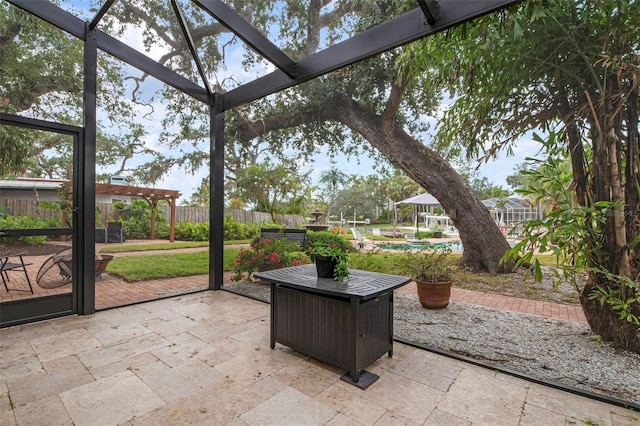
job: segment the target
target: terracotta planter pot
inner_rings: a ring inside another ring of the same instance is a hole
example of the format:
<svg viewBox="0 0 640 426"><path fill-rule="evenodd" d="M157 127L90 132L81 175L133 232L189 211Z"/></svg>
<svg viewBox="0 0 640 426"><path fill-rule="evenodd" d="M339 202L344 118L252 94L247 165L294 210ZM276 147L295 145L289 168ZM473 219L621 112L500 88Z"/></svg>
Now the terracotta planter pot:
<svg viewBox="0 0 640 426"><path fill-rule="evenodd" d="M315 255L315 262L318 278L335 278L335 269L337 262L334 258L330 257L320 256L322 255Z"/></svg>
<svg viewBox="0 0 640 426"><path fill-rule="evenodd" d="M417 288L420 304L427 309L441 309L448 306L450 298L452 281L438 282L434 282L420 281L416 280Z"/></svg>

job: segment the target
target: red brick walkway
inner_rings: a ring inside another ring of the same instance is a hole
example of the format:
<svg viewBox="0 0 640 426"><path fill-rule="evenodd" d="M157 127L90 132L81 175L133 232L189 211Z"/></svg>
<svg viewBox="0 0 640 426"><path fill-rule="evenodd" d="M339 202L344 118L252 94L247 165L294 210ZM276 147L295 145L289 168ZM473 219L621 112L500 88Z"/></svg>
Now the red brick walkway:
<svg viewBox="0 0 640 426"><path fill-rule="evenodd" d="M587 324L587 321L580 305L554 303L547 301L533 300L501 295L492 293L487 293L455 288L452 288L451 300L466 303L484 306L497 309L531 314L549 318L560 319ZM413 282L401 288L400 291L416 293L416 286Z"/></svg>

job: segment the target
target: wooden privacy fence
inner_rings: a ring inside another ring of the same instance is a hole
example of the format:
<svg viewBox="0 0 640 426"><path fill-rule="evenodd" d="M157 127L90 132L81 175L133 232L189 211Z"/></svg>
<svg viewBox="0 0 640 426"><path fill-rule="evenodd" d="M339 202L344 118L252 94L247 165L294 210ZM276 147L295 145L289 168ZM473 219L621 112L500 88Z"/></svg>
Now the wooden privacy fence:
<svg viewBox="0 0 640 426"><path fill-rule="evenodd" d="M37 206L36 202L32 200L22 200L0 199L0 205L6 206L9 210L10 214L16 216L26 216L26 215L48 219L56 218L61 215L58 211ZM209 218L209 208L205 207L176 206L176 223L186 222L199 223L208 222ZM270 213L260 212L247 211L240 209L225 209L225 214L230 216L242 223L273 223ZM105 226L107 222L111 221L118 218L120 213L109 203L98 203L96 212L97 222ZM277 223L292 228L297 228L302 226L306 223L302 215L279 215L276 216ZM157 208L163 211L167 219L170 214L170 209L168 205L162 205Z"/></svg>

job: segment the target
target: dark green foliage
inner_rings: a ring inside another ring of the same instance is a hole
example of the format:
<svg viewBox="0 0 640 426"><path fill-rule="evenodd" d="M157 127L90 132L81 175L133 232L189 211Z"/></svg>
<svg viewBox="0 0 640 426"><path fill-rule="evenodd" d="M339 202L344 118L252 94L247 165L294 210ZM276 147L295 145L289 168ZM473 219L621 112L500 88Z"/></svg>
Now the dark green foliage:
<svg viewBox="0 0 640 426"><path fill-rule="evenodd" d="M151 208L147 201L135 199L130 204L123 208L123 228L126 230L127 238L134 239L145 239L150 237L151 225ZM163 211L157 209L156 214L156 229L165 222L165 215Z"/></svg>
<svg viewBox="0 0 640 426"><path fill-rule="evenodd" d="M7 216L5 217L0 217L0 229L28 229L51 228L59 228L61 225L59 218L51 219L41 219L33 218L30 216L23 216L19 217L13 216ZM47 238L46 236L27 236L18 238L18 241L25 242L31 244L41 244L45 242ZM0 237L0 243L8 243L15 240L14 238Z"/></svg>
<svg viewBox="0 0 640 426"><path fill-rule="evenodd" d="M335 245L343 251L348 252L354 251L353 247L349 240L343 236L327 231L308 231L307 236L307 247L313 247L318 245L329 246Z"/></svg>
<svg viewBox="0 0 640 426"><path fill-rule="evenodd" d="M225 217L224 228L224 240L248 240L257 238L259 234L260 225L255 223L242 223L228 215ZM210 226L208 222L200 223L194 223L185 221L176 224L175 235L176 239L184 241L208 241L210 233ZM165 238L160 236L157 229L158 238Z"/></svg>
<svg viewBox="0 0 640 426"><path fill-rule="evenodd" d="M209 222L199 223L194 223L185 221L180 223L176 224L175 235L176 239L186 241L208 241L210 232Z"/></svg>
<svg viewBox="0 0 640 426"><path fill-rule="evenodd" d="M255 223L243 223L232 217L234 216L226 215L224 223L224 240L239 240L252 239L258 236L259 234L260 225Z"/></svg>

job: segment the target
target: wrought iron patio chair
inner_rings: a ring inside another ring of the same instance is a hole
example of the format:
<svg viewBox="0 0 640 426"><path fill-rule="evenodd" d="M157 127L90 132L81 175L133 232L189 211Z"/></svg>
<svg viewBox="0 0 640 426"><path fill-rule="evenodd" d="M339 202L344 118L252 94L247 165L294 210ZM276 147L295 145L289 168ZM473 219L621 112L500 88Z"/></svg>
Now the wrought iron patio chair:
<svg viewBox="0 0 640 426"><path fill-rule="evenodd" d="M12 291L29 291L33 294L33 290L26 267L32 263L25 263L23 257L26 253L24 252L18 253L0 255L0 277L1 277L5 288L7 292ZM7 283L10 281L8 272L24 272L29 289L9 288ZM19 260L11 262L10 259Z"/></svg>

